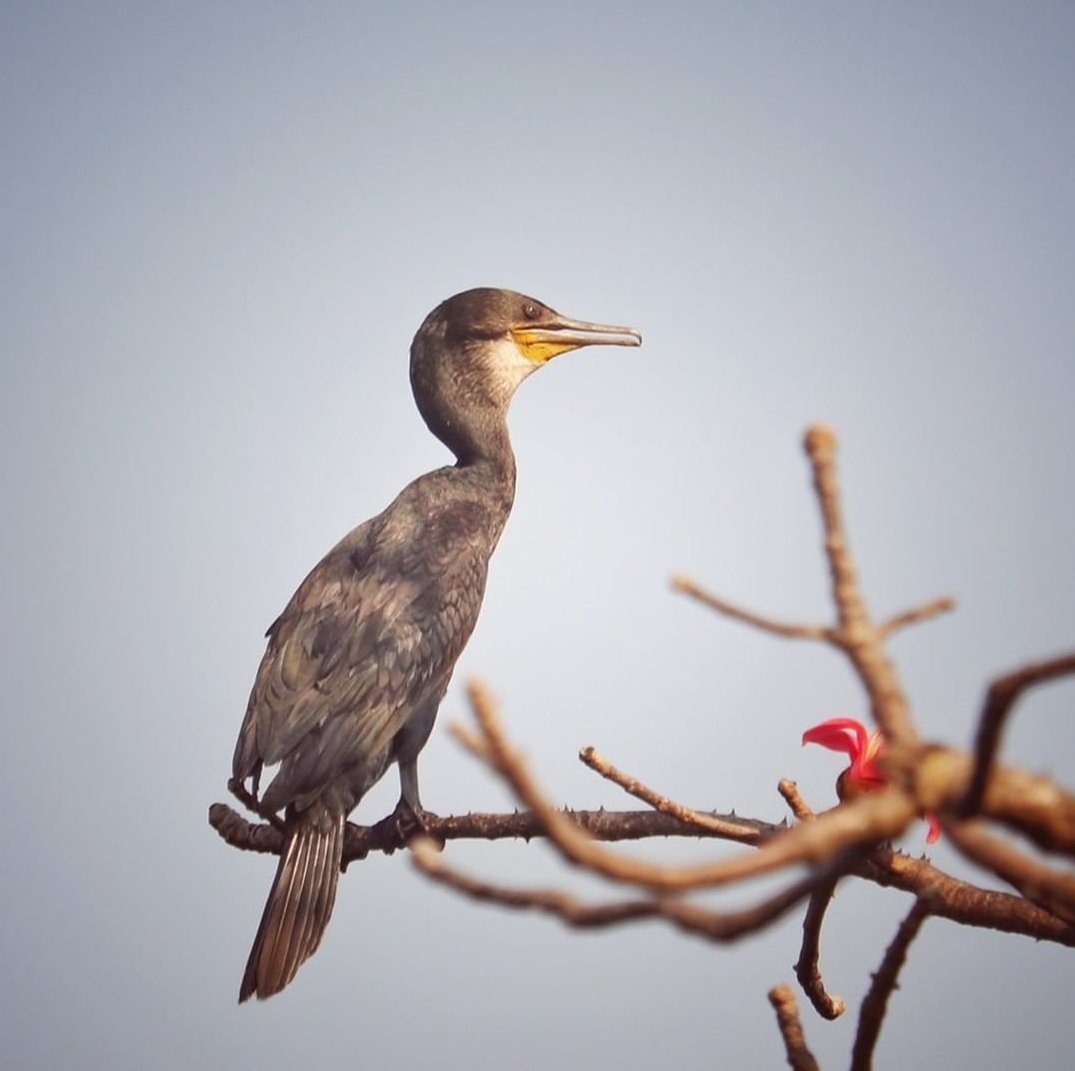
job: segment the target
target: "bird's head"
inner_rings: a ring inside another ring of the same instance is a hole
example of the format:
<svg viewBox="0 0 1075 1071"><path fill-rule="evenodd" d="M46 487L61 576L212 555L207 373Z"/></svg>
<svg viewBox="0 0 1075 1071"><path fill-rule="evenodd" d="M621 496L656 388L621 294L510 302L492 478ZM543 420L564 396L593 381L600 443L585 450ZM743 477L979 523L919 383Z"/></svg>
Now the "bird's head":
<svg viewBox="0 0 1075 1071"><path fill-rule="evenodd" d="M639 346L642 338L635 329L568 319L538 300L513 291L489 288L467 290L446 300L427 316L412 342L410 374L416 404L431 431L462 458L475 447L471 431L480 436L485 428L502 424L511 398L521 381L556 355L589 345Z"/></svg>

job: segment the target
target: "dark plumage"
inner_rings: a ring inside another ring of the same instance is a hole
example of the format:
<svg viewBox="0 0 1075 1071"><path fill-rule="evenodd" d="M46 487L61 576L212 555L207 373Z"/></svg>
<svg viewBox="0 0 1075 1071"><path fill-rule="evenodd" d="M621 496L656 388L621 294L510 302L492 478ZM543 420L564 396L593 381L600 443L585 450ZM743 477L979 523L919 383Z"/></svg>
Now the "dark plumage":
<svg viewBox="0 0 1075 1071"><path fill-rule="evenodd" d="M409 484L386 510L349 533L314 567L271 628L235 750L232 775L240 784L251 778L255 796L263 766L279 766L260 798L262 814L284 811L285 845L241 985L239 1001L279 993L318 946L332 911L339 876L345 818L394 761L400 766L401 793L396 820L422 823L416 760L429 735L456 661L477 622L489 561L511 509L515 487L515 463L505 422L510 398L524 378L555 354L589 344L639 345L641 337L630 329L569 321L535 300L507 290L475 289L447 299L425 319L411 346L411 381L417 406L431 431L454 452L458 463L426 474Z"/></svg>

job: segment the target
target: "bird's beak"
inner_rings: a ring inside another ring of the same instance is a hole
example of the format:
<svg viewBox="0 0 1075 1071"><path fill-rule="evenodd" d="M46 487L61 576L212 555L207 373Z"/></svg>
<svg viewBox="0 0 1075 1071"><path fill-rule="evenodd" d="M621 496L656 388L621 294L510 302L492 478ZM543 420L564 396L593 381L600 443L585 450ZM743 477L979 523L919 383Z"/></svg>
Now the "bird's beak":
<svg viewBox="0 0 1075 1071"><path fill-rule="evenodd" d="M642 340L639 332L632 328L572 320L558 315L542 323L524 323L510 329L513 339L526 358L536 364L543 364L556 355L585 346L598 345L640 346Z"/></svg>

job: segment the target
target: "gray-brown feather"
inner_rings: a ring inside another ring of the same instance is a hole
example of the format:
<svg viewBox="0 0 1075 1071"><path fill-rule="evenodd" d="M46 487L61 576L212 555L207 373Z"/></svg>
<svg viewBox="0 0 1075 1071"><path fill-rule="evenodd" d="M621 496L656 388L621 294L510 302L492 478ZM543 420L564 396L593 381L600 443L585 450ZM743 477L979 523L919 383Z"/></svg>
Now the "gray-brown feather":
<svg viewBox="0 0 1075 1071"><path fill-rule="evenodd" d="M344 819L394 760L413 761L428 735L456 660L475 626L484 592L487 564L510 510L514 473L497 495L488 496L489 481L466 469L452 468L433 472L411 483L386 510L348 535L312 570L272 626L234 753L233 772L238 779L257 778L263 766L279 765L275 776L260 795L266 811L286 810L287 841L242 982L240 998L272 996L290 982L301 963L315 951L331 915L338 880Z"/></svg>
<svg viewBox="0 0 1075 1071"><path fill-rule="evenodd" d="M299 967L317 949L331 915L338 880L343 841L343 815L309 814L290 824L288 837L247 964L240 990L240 1003L253 995L263 1000L282 990L293 978Z"/></svg>
<svg viewBox="0 0 1075 1071"><path fill-rule="evenodd" d="M280 768L261 796L266 809L275 811L290 805L303 809L324 796L327 805L349 811L394 760L393 742L413 712L435 693L443 692L456 660L475 626L484 591L488 561L510 508L510 487L501 498L488 499L488 486L466 469L448 468L428 474L411 483L383 513L351 532L313 569L269 631L269 642L254 684L234 758L234 775L243 780L278 762Z"/></svg>
<svg viewBox="0 0 1075 1071"><path fill-rule="evenodd" d="M488 562L510 511L515 487L515 464L506 427L507 406L516 387L533 369L511 337L516 324L556 315L533 299L507 291L480 289L457 294L428 315L411 347L411 380L418 409L432 432L454 453L458 465L432 472L411 483L384 512L352 531L311 571L271 628L233 757L233 776L257 789L265 766L276 771L259 798L263 812L284 812L285 846L242 984L242 996L267 996L282 989L318 944L333 908L345 818L390 765L399 762L402 811L420 812L416 758L427 740L456 662L476 623L484 592Z"/></svg>

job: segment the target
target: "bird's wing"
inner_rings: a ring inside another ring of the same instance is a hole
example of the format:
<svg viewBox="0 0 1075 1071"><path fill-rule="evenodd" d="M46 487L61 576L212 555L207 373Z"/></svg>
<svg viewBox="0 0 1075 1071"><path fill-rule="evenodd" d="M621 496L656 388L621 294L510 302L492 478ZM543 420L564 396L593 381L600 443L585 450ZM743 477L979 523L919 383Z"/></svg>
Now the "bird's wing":
<svg viewBox="0 0 1075 1071"><path fill-rule="evenodd" d="M235 775L248 777L257 763L272 765L286 757L311 733L323 734L327 721L342 714L363 719L383 707L387 680L393 663L406 662L415 638L397 627L397 620L415 594L410 584L399 581L389 586L378 584L376 575L356 575L343 556L328 557L313 571L269 630L269 642L254 683L235 755Z"/></svg>
<svg viewBox="0 0 1075 1071"><path fill-rule="evenodd" d="M337 548L311 573L269 631L270 639L253 688L235 754L234 776L246 779L263 765L281 764L265 799L273 809L317 793L348 767L367 762L375 780L383 770L391 742L417 704L438 685L443 686L472 629L484 588L485 556L466 553L472 541L465 539L439 561L397 559L389 577L372 565L356 570L356 555Z"/></svg>

